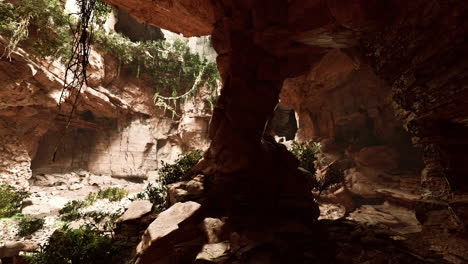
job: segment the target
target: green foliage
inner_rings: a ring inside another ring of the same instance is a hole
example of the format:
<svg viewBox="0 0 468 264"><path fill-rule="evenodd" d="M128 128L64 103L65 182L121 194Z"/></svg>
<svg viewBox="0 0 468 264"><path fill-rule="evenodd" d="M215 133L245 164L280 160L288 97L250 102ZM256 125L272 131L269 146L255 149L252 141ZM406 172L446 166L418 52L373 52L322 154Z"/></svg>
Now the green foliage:
<svg viewBox="0 0 468 264"><path fill-rule="evenodd" d="M295 141L294 141L290 150L298 159L300 163L300 167L301 167L311 172L311 173L315 173L316 170L314 165L314 161L317 160L316 154L318 153L320 149L320 145L319 143L309 142L299 143Z"/></svg>
<svg viewBox="0 0 468 264"><path fill-rule="evenodd" d="M184 180L188 179L192 174L192 168L199 162L202 157L202 153L200 150L196 150L184 155L179 155L179 158L173 164L169 164L162 161L161 162L162 167L159 170L160 180L163 185L167 185Z"/></svg>
<svg viewBox="0 0 468 264"><path fill-rule="evenodd" d="M50 56L54 58L60 58L67 59L69 56L72 37L70 29L70 17L63 12L64 8L62 1L58 0L22 0L11 10L12 5L1 1L0 4L0 12L5 14L6 19L0 24L0 33L9 37L9 44L6 53L11 53L21 41L26 41L31 34L40 37L35 37L33 42L29 43L31 50L39 56L43 57Z"/></svg>
<svg viewBox="0 0 468 264"><path fill-rule="evenodd" d="M73 39L72 26L75 24L74 17L64 12L64 3L60 0L21 0L15 5L8 3L4 0L0 0L0 17L4 20L0 22L0 33L10 38L6 53L11 53L20 42L27 42L27 38L32 35L33 39L30 43L24 43L37 55L44 58L49 56L55 59L61 58L63 62L67 60L71 57L71 46ZM98 24L102 25L111 11L111 7L99 0L97 0L95 10L94 21Z"/></svg>
<svg viewBox="0 0 468 264"><path fill-rule="evenodd" d="M143 79L156 88L154 101L156 105L172 112L173 116L177 115L177 103L195 94L198 88L204 85L212 91L208 99L212 109L217 96L217 89L220 77L216 64L203 59L196 53L192 53L185 42L177 40L171 44L163 40L153 41L135 42L116 32L105 32L102 26L112 9L109 5L97 0L94 13L94 21L97 25L97 29L93 33L93 44L99 49L117 58L120 62L118 70L120 75L122 65L134 72L139 79L143 72L149 78ZM0 0L0 34L7 36L10 40L6 52L7 58L15 48L22 43L37 55L43 58L48 57L55 59L61 58L63 63L71 57L71 48L73 41L73 29L76 24L76 16L64 13L63 0L22 0L16 5ZM86 0L79 0L79 4Z"/></svg>
<svg viewBox="0 0 468 264"><path fill-rule="evenodd" d="M68 214L72 212L77 211L82 208L83 208L93 204L88 201L88 200L83 201L81 200L74 200L67 202L63 208L59 210L59 214L63 215L64 214Z"/></svg>
<svg viewBox="0 0 468 264"><path fill-rule="evenodd" d="M115 263L112 256L120 250L120 246L116 246L109 237L105 235L101 232L87 225L82 227L79 229L70 229L66 227L62 230L58 230L52 235L44 246L41 246L40 251L32 256L30 260L32 264L62 264L66 263L75 264L79 264L83 263L90 264Z"/></svg>
<svg viewBox="0 0 468 264"><path fill-rule="evenodd" d="M96 0L94 17L97 24L102 25L106 22L106 20L111 12L112 12L112 7L105 3L100 0Z"/></svg>
<svg viewBox="0 0 468 264"><path fill-rule="evenodd" d="M174 41L172 44L162 40L153 41L135 42L120 34L115 32L107 33L103 30L96 31L96 44L104 51L112 55L118 59L122 65L127 65L135 71L138 79L142 72L148 73L151 77L152 84L157 87L155 95L155 104L170 110L175 113L176 100L184 99L194 94L202 82L211 89L211 93L210 102L213 102L217 96L217 89L220 76L215 63L208 62L197 54L191 52L187 44L179 40ZM182 91L185 94L179 95Z"/></svg>
<svg viewBox="0 0 468 264"><path fill-rule="evenodd" d="M153 205L153 211L156 212L160 212L164 210L165 203L167 194L167 187L163 185L162 186L159 181L155 184L149 183L146 187L144 192L137 193L133 198L129 199L133 201L136 200L149 200Z"/></svg>
<svg viewBox="0 0 468 264"><path fill-rule="evenodd" d="M110 187L108 188L103 190L99 190L97 194L96 199L107 199L110 201L119 201L126 197L128 193L128 192L123 189L123 188L114 187Z"/></svg>
<svg viewBox="0 0 468 264"><path fill-rule="evenodd" d="M28 216L27 216L23 218L18 222L18 231L17 235L21 237L25 236L30 235L44 227L45 220L41 218L35 218Z"/></svg>
<svg viewBox="0 0 468 264"><path fill-rule="evenodd" d="M85 200L74 200L67 202L63 208L58 211L61 216L60 220L65 221L73 221L84 217L85 215L79 212L80 209L93 205L97 200L102 199L107 199L110 201L118 201L126 197L128 193L122 188L112 187L102 190L100 190L96 193L92 193L88 194Z"/></svg>
<svg viewBox="0 0 468 264"><path fill-rule="evenodd" d="M16 191L12 186L5 184L0 184L0 218L9 217L21 212L21 211L24 206L24 200L29 196L29 192L20 191Z"/></svg>
<svg viewBox="0 0 468 264"><path fill-rule="evenodd" d="M167 185L191 178L193 175L192 169L199 161L202 157L202 153L201 150L195 150L183 155L181 154L177 160L172 164L162 162L162 166L159 172L159 178L155 184L149 183L144 192L136 194L131 200L146 199L150 201L154 206L153 211L159 212L163 210L165 204L167 193Z"/></svg>

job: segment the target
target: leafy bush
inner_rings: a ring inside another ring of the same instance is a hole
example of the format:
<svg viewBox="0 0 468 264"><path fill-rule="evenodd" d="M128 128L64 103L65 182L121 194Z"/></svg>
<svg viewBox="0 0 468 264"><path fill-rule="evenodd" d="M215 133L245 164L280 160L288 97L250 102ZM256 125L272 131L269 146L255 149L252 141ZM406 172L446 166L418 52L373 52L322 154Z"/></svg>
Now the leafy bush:
<svg viewBox="0 0 468 264"><path fill-rule="evenodd" d="M320 149L320 145L319 143L309 142L299 143L295 141L294 141L290 149L290 150L298 159L300 163L300 167L301 167L311 172L311 173L315 173L316 170L314 165L314 161L317 160L316 154L318 153Z"/></svg>
<svg viewBox="0 0 468 264"><path fill-rule="evenodd" d="M149 200L153 205L153 211L155 212L159 212L164 210L165 203L167 194L167 187L162 185L158 182L154 185L150 182L146 187L144 192L137 193L133 198L129 199L133 201L136 200Z"/></svg>
<svg viewBox="0 0 468 264"><path fill-rule="evenodd" d="M181 154L177 160L172 165L161 161L162 166L159 172L159 178L155 184L149 183L146 187L145 191L135 195L131 200L146 199L150 201L154 206L152 211L159 212L165 209L164 208L167 194L167 185L191 178L193 175L192 169L199 161L202 157L202 153L201 150L195 150L184 155Z"/></svg>
<svg viewBox="0 0 468 264"><path fill-rule="evenodd" d="M74 200L67 202L63 208L59 210L59 214L62 216L59 218L63 221L73 221L87 216L93 218L94 216L99 217L96 215L88 215L80 213L79 210L86 207L93 205L97 200L102 199L107 199L110 201L118 201L126 197L128 193L122 188L114 187L110 187L104 190L100 190L96 193L89 193L85 199L86 200ZM99 220L95 222L100 222Z"/></svg>
<svg viewBox="0 0 468 264"><path fill-rule="evenodd" d="M29 216L25 216L27 217L21 219L18 224L18 231L17 235L21 237L23 237L32 234L37 231L44 227L45 220L41 218L34 218Z"/></svg>
<svg viewBox="0 0 468 264"><path fill-rule="evenodd" d="M5 184L0 184L0 218L9 217L21 212L21 211L24 206L24 200L29 196L29 192L20 191L16 191L12 186Z"/></svg>
<svg viewBox="0 0 468 264"><path fill-rule="evenodd" d="M59 210L59 214L63 215L64 214L69 214L73 212L75 212L82 208L92 205L88 200L83 201L81 200L73 200L68 202L67 202L63 208Z"/></svg>
<svg viewBox="0 0 468 264"><path fill-rule="evenodd" d="M167 185L181 181L189 179L192 175L192 168L199 162L202 157L202 153L201 150L196 150L184 155L179 155L179 158L172 164L165 163L164 161L160 161L162 166L159 170L159 174L160 178L159 179L162 185Z"/></svg>
<svg viewBox="0 0 468 264"><path fill-rule="evenodd" d="M113 259L113 255L119 251L120 247L115 245L110 238L99 231L87 225L81 227L78 229L70 229L66 227L62 230L58 230L52 235L44 246L41 246L40 251L32 256L30 260L32 264L61 264L63 263L78 264L84 263L89 264L116 263Z"/></svg>
<svg viewBox="0 0 468 264"><path fill-rule="evenodd" d="M128 193L128 192L123 189L123 188L114 187L110 187L108 188L103 190L99 190L97 194L96 199L107 199L110 201L119 201L126 197Z"/></svg>
<svg viewBox="0 0 468 264"><path fill-rule="evenodd" d="M63 3L59 0L22 0L15 6L0 1L0 7L7 16L4 22L0 26L0 33L4 34L9 37L9 53L15 49L19 42L27 40L29 35L40 36L31 43L31 50L38 55L42 57L51 56L55 58L61 57L66 60L69 56L72 39L70 27L70 18L63 12L64 8Z"/></svg>

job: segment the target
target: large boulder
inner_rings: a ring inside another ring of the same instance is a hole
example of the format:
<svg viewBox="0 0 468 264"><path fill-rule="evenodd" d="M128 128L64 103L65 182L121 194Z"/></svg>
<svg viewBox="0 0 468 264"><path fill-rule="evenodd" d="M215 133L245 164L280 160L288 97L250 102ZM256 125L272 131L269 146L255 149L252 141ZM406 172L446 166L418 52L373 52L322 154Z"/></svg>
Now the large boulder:
<svg viewBox="0 0 468 264"><path fill-rule="evenodd" d="M155 218L156 214L152 212L152 203L147 200L138 200L131 203L125 213L116 220L115 236L117 239L137 244L140 240L142 234L150 224Z"/></svg>
<svg viewBox="0 0 468 264"><path fill-rule="evenodd" d="M137 247L137 259L136 263L141 264L155 264L172 263L176 260L184 264L179 260L187 260L189 262L194 259L204 241L201 230L198 226L202 220L201 215L201 205L195 202L190 201L182 203L176 203L168 209L160 214L150 225L143 235L140 243Z"/></svg>
<svg viewBox="0 0 468 264"><path fill-rule="evenodd" d="M18 256L21 251L31 252L36 250L40 247L35 242L29 241L24 241L20 242L7 242L2 246L0 246L0 259L3 258L8 258Z"/></svg>
<svg viewBox="0 0 468 264"><path fill-rule="evenodd" d="M119 217L116 221L118 223L129 221L141 218L143 216L151 212L153 206L151 202L147 200L138 200L131 203L128 208L123 215Z"/></svg>

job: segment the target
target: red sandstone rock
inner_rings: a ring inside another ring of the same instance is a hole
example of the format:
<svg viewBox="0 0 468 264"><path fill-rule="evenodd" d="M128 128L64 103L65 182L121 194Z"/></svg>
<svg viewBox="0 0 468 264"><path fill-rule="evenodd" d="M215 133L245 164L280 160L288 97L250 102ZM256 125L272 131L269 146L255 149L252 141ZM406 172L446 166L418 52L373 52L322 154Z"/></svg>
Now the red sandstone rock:
<svg viewBox="0 0 468 264"><path fill-rule="evenodd" d="M397 152L393 148L386 146L374 146L372 147L366 147L360 150L355 156L355 160L359 166L363 166L385 171L396 169L398 166L398 160L399 158Z"/></svg>
<svg viewBox="0 0 468 264"><path fill-rule="evenodd" d="M150 225L143 235L140 243L137 248L137 259L136 263L140 264L161 263L170 263L169 260L176 258L175 254L177 249L174 247L179 243L196 239L198 234L196 225L200 222L201 205L194 202L187 202L183 203L177 203L172 206L160 214L158 216Z"/></svg>

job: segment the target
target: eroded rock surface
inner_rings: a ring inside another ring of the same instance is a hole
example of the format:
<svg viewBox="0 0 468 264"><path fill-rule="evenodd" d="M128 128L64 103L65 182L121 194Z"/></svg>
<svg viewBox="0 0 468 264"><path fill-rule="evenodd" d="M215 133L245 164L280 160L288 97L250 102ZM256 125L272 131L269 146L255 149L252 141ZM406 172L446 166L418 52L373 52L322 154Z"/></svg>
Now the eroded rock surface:
<svg viewBox="0 0 468 264"><path fill-rule="evenodd" d="M57 104L63 85L62 79L64 67L58 63L36 58L20 49L12 54L12 60L0 60L0 81L3 85L0 89L0 149L0 183L8 183L23 189L28 189L27 181L32 175L31 168L35 175L42 175L87 170L94 174L110 175L116 177L137 177L145 180L149 172L157 170L161 160L168 162L174 161L181 152L192 148L206 149L209 143L207 136L210 107L208 102L204 102L201 94L197 94L181 105L180 118L173 119L163 111L155 107L153 101L154 89L122 69L122 73L118 75L118 61L109 55L104 56L95 50L91 53L89 87L85 87L80 97L75 114L68 129L64 129L72 105L67 101L58 109ZM0 50L4 48L5 39L1 38ZM209 93L202 88L200 93Z"/></svg>

